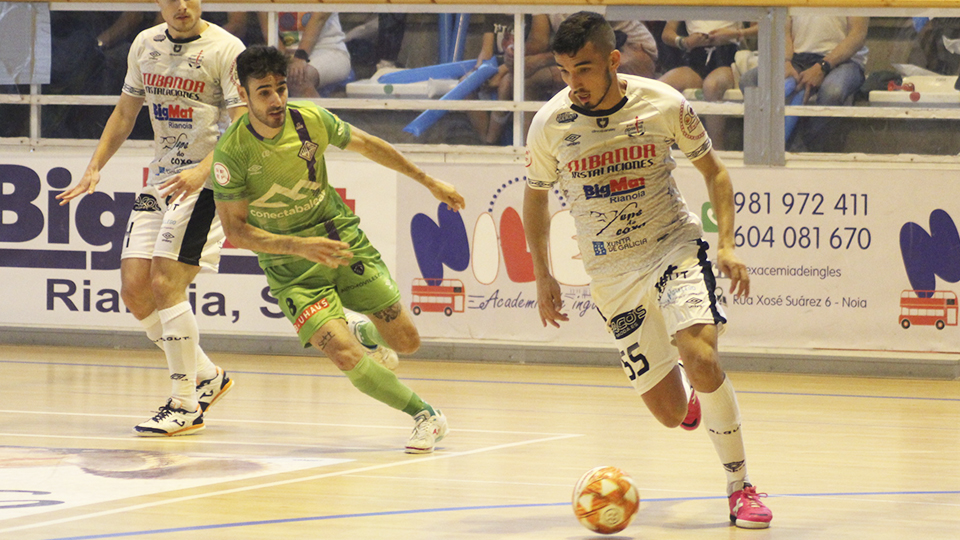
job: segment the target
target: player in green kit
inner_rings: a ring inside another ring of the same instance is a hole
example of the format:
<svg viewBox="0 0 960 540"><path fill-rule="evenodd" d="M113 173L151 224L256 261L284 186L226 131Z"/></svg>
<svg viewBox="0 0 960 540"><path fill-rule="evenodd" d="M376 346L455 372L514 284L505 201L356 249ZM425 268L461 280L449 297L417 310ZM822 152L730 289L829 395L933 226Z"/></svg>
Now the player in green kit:
<svg viewBox="0 0 960 540"><path fill-rule="evenodd" d="M311 345L324 352L360 391L415 418L415 426L405 449L409 453L430 453L447 432L447 421L441 411L430 406L371 355L371 347L387 347L408 355L419 348L420 338L409 311L401 304L399 290L377 251L358 227L359 221L328 181L323 153L329 145L356 152L377 163L413 178L456 212L465 202L455 188L426 174L386 142L347 124L330 112L309 102L287 104L286 57L274 47L254 46L236 58L240 95L247 101L249 112L233 124L218 142L214 157L213 173L216 204L227 238L233 245L256 252L274 296L296 330L303 346ZM370 315L371 320L348 327L343 308Z"/></svg>

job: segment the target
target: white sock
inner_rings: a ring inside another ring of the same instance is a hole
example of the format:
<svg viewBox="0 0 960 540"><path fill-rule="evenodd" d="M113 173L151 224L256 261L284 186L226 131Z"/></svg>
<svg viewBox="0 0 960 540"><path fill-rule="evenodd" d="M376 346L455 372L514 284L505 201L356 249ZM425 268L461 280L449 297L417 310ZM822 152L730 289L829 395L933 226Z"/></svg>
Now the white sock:
<svg viewBox="0 0 960 540"><path fill-rule="evenodd" d="M146 332L148 338L160 349L164 350L163 342L160 338L162 337L162 325L158 311L155 310L145 318L140 321ZM197 359L197 376L200 381L214 378L217 374L216 365L209 358L198 344Z"/></svg>
<svg viewBox="0 0 960 540"><path fill-rule="evenodd" d="M199 334L197 323L189 302L185 301L172 307L158 311L163 328L163 341L172 384L172 397L180 401L184 409L191 411L196 410L198 403L196 396L197 357Z"/></svg>
<svg viewBox="0 0 960 540"><path fill-rule="evenodd" d="M727 496L743 488L743 484L749 481L745 463L745 453L741 430L741 417L734 389L730 379L725 377L723 382L717 390L711 393L698 392L702 413L703 423L707 430L727 475Z"/></svg>
<svg viewBox="0 0 960 540"><path fill-rule="evenodd" d="M159 314L156 309L145 318L139 321L143 327L149 340L153 342L156 346L162 350L164 349L162 339L162 326Z"/></svg>
<svg viewBox="0 0 960 540"><path fill-rule="evenodd" d="M217 370L216 366L199 346L198 342L196 355L197 361L197 376L198 382L214 378L217 374Z"/></svg>

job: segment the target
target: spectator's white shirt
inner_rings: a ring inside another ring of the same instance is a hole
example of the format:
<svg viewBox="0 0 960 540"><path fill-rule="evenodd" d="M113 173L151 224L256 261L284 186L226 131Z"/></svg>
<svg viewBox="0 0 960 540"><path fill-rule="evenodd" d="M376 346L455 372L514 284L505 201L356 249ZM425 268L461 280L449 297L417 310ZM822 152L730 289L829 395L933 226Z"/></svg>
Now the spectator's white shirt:
<svg viewBox="0 0 960 540"><path fill-rule="evenodd" d="M792 16L791 21L791 31L793 38L794 53L812 53L825 55L832 51L849 33L848 17L843 16ZM850 59L864 68L869 50L865 45Z"/></svg>
<svg viewBox="0 0 960 540"><path fill-rule="evenodd" d="M712 143L693 109L680 93L664 83L631 75L617 75L627 85L624 100L616 107L607 111L586 111L572 104L566 87L539 110L532 123L527 149L527 183L533 189L557 189L569 207L576 224L578 244L587 273L595 278L618 275L630 271L649 271L677 245L700 238L703 234L699 219L689 211L671 173L677 165L671 156L671 146L675 143L692 161L701 158L712 148Z"/></svg>
<svg viewBox="0 0 960 540"><path fill-rule="evenodd" d="M245 49L240 40L218 26L211 24L197 37L189 40L174 40L166 33L168 24L164 23L139 33L131 46L128 57L128 68L122 91L135 97L145 98L154 133L155 143L155 158L150 167L149 185L159 184L182 169L193 167L207 156L213 149L223 128L230 124L226 108L244 105L239 95L235 70L236 57ZM208 178L206 187L212 187Z"/></svg>
<svg viewBox="0 0 960 540"><path fill-rule="evenodd" d="M725 29L740 30L743 26L740 21L718 21L696 20L689 20L684 22L689 36L697 33L708 34L714 30Z"/></svg>

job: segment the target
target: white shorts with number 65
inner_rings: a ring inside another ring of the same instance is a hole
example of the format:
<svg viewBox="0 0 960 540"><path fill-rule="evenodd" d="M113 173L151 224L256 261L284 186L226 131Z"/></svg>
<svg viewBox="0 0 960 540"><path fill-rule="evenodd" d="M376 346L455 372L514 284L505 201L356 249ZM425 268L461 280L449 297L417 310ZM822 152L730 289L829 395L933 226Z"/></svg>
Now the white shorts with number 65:
<svg viewBox="0 0 960 540"><path fill-rule="evenodd" d="M673 338L676 332L697 324L715 324L722 328L726 318L716 296L716 283L711 264L707 257L708 244L700 240L676 248L650 273L631 272L612 277L595 279L591 284L591 295L614 337L621 356L622 368L640 395L650 390L672 370L679 357Z"/></svg>

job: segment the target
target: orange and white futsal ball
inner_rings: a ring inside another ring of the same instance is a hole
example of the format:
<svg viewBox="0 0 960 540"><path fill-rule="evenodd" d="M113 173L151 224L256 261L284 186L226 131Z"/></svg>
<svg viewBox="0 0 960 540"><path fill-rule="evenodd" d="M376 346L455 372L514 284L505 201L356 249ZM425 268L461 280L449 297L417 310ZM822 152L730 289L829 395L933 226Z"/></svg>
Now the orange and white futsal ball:
<svg viewBox="0 0 960 540"><path fill-rule="evenodd" d="M612 534L622 531L630 524L639 507L640 497L632 478L616 467L608 466L600 466L586 472L577 483L573 492L573 508L575 516L584 526L592 531L603 534Z"/></svg>

